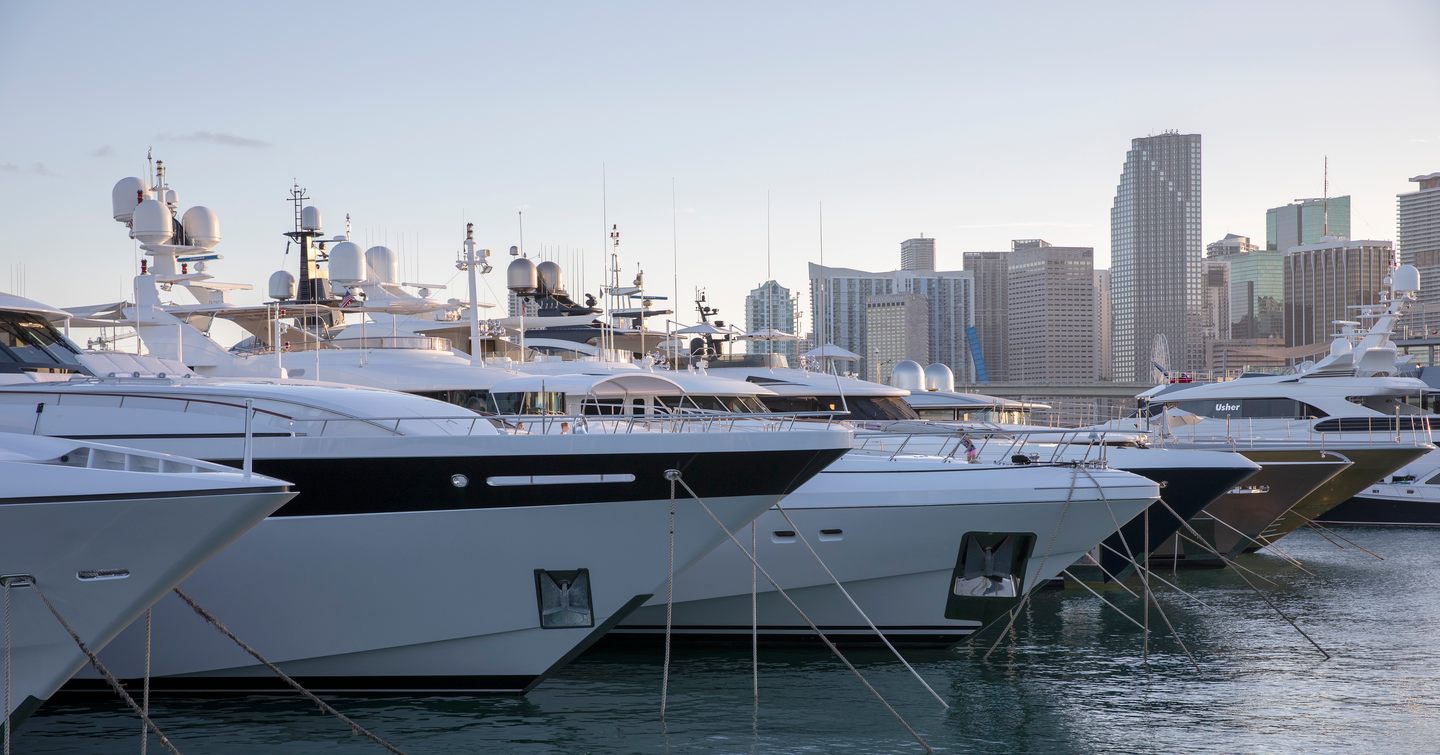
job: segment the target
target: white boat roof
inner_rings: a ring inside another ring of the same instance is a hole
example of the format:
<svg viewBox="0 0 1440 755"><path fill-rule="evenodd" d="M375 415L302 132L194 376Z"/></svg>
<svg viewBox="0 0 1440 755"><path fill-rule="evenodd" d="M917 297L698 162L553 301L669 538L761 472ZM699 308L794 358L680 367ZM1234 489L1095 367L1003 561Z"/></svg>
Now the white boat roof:
<svg viewBox="0 0 1440 755"><path fill-rule="evenodd" d="M887 397L905 397L910 391L873 382L827 373L808 371L796 368L762 367L711 367L706 374L755 383L773 391L780 396L829 396L833 395Z"/></svg>
<svg viewBox="0 0 1440 755"><path fill-rule="evenodd" d="M0 292L0 311L24 312L36 314L52 321L65 320L70 318L71 314L61 309L50 306L22 296Z"/></svg>
<svg viewBox="0 0 1440 755"><path fill-rule="evenodd" d="M565 375L531 374L516 376L496 383L489 388L492 394L536 392L553 392L571 395L591 395L602 398L619 397L669 395L683 395L685 391L683 387L667 377L655 373L636 371L603 375Z"/></svg>
<svg viewBox="0 0 1440 755"><path fill-rule="evenodd" d="M1002 409L1050 409L1049 405L973 393L942 391L912 391L904 400L914 408Z"/></svg>

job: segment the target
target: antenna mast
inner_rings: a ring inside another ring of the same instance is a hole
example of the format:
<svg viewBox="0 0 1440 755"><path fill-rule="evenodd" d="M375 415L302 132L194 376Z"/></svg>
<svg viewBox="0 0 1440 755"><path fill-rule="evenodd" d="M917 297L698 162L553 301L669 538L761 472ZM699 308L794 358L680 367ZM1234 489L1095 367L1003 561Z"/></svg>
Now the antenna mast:
<svg viewBox="0 0 1440 755"><path fill-rule="evenodd" d="M1328 235L1328 154L1324 158L1322 213L1322 237Z"/></svg>

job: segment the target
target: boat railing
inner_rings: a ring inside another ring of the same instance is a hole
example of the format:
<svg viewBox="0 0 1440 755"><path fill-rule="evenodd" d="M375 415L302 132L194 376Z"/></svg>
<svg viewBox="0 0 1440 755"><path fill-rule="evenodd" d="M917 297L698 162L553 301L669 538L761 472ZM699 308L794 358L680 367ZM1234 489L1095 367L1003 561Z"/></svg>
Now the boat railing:
<svg viewBox="0 0 1440 755"><path fill-rule="evenodd" d="M937 425L928 429L901 432L889 431L857 437L855 447L860 450L888 453L888 458L893 460L904 455L939 457L952 461L962 456L965 460L1020 464L1078 464L1100 467L1108 466L1108 448L1118 442L1128 445L1141 444L1144 434L1129 430L1079 429L1017 429L997 427L976 427L956 428Z"/></svg>
<svg viewBox="0 0 1440 755"><path fill-rule="evenodd" d="M1167 442L1226 443L1234 450L1280 441L1291 442L1302 440L1325 451L1327 443L1363 441L1374 443L1434 442L1433 415L1400 414L1397 407L1397 414L1319 418L1226 418L1222 429L1205 422L1178 426L1152 432L1158 446L1163 447ZM1303 435L1298 428L1302 425Z"/></svg>
<svg viewBox="0 0 1440 755"><path fill-rule="evenodd" d="M334 417L296 418L291 422L299 428L313 427L315 432L296 431L298 435L324 435L336 424L360 422L383 429L394 435L406 435L405 422L444 422L455 435L474 435L479 427L492 428L508 435L621 434L650 433L749 432L773 432L831 428L843 418L832 412L762 413L716 413L703 414L611 415L529 414L460 416L456 415L381 417Z"/></svg>

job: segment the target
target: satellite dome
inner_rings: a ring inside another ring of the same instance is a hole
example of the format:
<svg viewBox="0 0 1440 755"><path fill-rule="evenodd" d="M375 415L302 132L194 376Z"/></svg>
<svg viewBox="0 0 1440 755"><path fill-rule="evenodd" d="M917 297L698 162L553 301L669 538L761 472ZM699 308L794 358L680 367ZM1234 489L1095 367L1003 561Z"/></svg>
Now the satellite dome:
<svg viewBox="0 0 1440 755"><path fill-rule="evenodd" d="M551 293L562 290L561 267L557 262L547 260L539 263L536 267L537 271L539 288L542 293Z"/></svg>
<svg viewBox="0 0 1440 755"><path fill-rule="evenodd" d="M1420 275L1418 269L1412 265L1406 264L1398 266L1393 274L1392 290L1396 293L1420 292Z"/></svg>
<svg viewBox="0 0 1440 755"><path fill-rule="evenodd" d="M366 250L365 258L370 280L386 283L399 283L399 274L398 257L393 250L385 246L375 246Z"/></svg>
<svg viewBox="0 0 1440 755"><path fill-rule="evenodd" d="M891 384L895 387L917 392L925 390L925 371L919 363L912 360L903 360L895 364L891 378Z"/></svg>
<svg viewBox="0 0 1440 755"><path fill-rule="evenodd" d="M133 208L131 236L144 244L165 244L171 239L173 232L173 216L169 208L163 203L154 199L145 199Z"/></svg>
<svg viewBox="0 0 1440 755"><path fill-rule="evenodd" d="M113 217L117 222L130 223L135 208L144 198L149 189L149 185L144 179L132 176L120 179L112 189L112 207Z"/></svg>
<svg viewBox="0 0 1440 755"><path fill-rule="evenodd" d="M273 272L269 279L268 289L269 297L278 301L286 301L294 298L296 290L296 279L292 274L284 270Z"/></svg>
<svg viewBox="0 0 1440 755"><path fill-rule="evenodd" d="M537 267L533 261L523 256L512 260L507 269L507 288L513 292L521 294L527 294L534 293L538 287L538 278Z"/></svg>
<svg viewBox="0 0 1440 755"><path fill-rule="evenodd" d="M302 209L301 230L318 232L322 230L322 221L321 214L317 207L313 206L307 206Z"/></svg>
<svg viewBox="0 0 1440 755"><path fill-rule="evenodd" d="M358 245L350 241L342 241L331 247L328 257L328 270L330 279L338 283L351 285L360 283L367 279L365 254Z"/></svg>
<svg viewBox="0 0 1440 755"><path fill-rule="evenodd" d="M213 249L220 242L220 234L218 217L214 211L202 206L196 206L188 209L182 216L181 223L186 236L192 245L207 250Z"/></svg>
<svg viewBox="0 0 1440 755"><path fill-rule="evenodd" d="M926 391L954 392L955 388L954 373L948 365L936 362L924 367L924 382Z"/></svg>

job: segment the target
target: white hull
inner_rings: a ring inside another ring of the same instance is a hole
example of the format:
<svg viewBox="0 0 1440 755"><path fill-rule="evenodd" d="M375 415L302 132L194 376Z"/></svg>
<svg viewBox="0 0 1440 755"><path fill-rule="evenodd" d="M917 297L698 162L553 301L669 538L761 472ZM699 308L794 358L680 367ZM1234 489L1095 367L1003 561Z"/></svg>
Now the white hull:
<svg viewBox="0 0 1440 755"><path fill-rule="evenodd" d="M205 559L292 497L288 492L246 492L156 498L137 494L135 498L39 503L6 503L0 506L0 575L28 574L91 649L101 648ZM24 712L49 697L87 662L84 656L32 588L12 588L11 592L12 632L12 706ZM97 569L129 571L124 578L80 580L78 572Z"/></svg>
<svg viewBox="0 0 1440 755"><path fill-rule="evenodd" d="M184 589L249 644L315 689L524 691L602 632L609 621L657 590L668 566L669 500L517 508L314 517L270 517L187 580ZM158 678L156 685L194 690L268 689L274 677L173 597L156 606L152 668ZM540 629L535 570L590 570L595 627ZM675 559L683 567L713 548L724 535L702 508L682 494L677 503ZM109 645L102 658L121 677L137 677L142 671L143 629L133 626ZM740 528L774 503L777 496L746 496L705 501L729 528Z"/></svg>
<svg viewBox="0 0 1440 755"><path fill-rule="evenodd" d="M853 460L853 453L782 501L794 527L775 509L757 519L757 560L828 635L860 637L874 635L798 538L783 535L798 528L877 626L893 638L950 643L980 628L979 620L947 620L945 612L963 536L970 532L1015 532L1035 535L1023 592L1053 578L1153 502L1158 488L1152 482L1129 474L1100 470L1090 472L1106 487L1107 505L1083 473L1070 491L1071 470L1051 467L998 467L899 460L887 463L894 473L871 463L874 474L846 474L834 472ZM732 544L724 544L676 577L673 634L709 637L751 634L752 569L748 556ZM814 636L805 622L761 575L758 581L757 622L766 637ZM618 633L654 633L663 631L666 598L664 588L620 627ZM901 471L924 465L936 472ZM750 529L739 535L748 549Z"/></svg>

